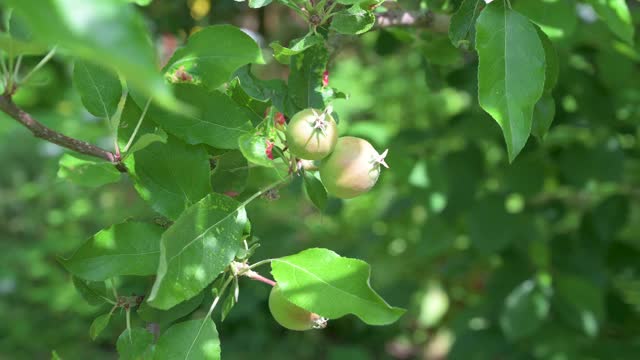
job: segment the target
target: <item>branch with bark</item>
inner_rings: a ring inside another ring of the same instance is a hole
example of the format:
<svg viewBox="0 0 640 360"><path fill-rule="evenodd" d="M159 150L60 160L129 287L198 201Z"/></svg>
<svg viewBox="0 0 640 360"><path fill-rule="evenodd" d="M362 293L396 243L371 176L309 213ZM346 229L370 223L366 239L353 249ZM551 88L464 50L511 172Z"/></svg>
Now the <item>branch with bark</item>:
<svg viewBox="0 0 640 360"><path fill-rule="evenodd" d="M376 28L399 27L413 27L426 28L438 32L447 32L449 27L450 17L449 15L435 13L431 11L410 11L397 9L399 10L390 10L383 13L376 13Z"/></svg>
<svg viewBox="0 0 640 360"><path fill-rule="evenodd" d="M0 96L0 109L12 118L32 132L34 136L74 151L83 154L102 159L112 163L122 172L126 172L126 169L120 161L120 157L116 154L84 141L72 138L58 132L46 126L34 119L31 115L20 108L13 102L10 95L6 94Z"/></svg>

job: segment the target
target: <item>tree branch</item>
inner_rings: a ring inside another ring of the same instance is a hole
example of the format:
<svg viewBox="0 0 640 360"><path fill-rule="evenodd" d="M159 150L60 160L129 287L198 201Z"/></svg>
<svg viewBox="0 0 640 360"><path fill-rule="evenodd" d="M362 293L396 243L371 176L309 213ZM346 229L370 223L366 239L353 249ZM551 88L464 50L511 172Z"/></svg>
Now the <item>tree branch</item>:
<svg viewBox="0 0 640 360"><path fill-rule="evenodd" d="M376 13L376 28L399 27L415 27L428 28L437 32L447 32L449 27L450 17L447 15L435 13L431 11L417 11L395 10L390 10L383 13Z"/></svg>
<svg viewBox="0 0 640 360"><path fill-rule="evenodd" d="M119 156L113 153L87 142L72 138L67 136L47 127L36 120L29 114L20 108L14 103L8 94L0 95L0 109L22 125L31 131L35 137L40 138L76 152L105 160L114 164L121 172L126 172L126 169L120 161Z"/></svg>

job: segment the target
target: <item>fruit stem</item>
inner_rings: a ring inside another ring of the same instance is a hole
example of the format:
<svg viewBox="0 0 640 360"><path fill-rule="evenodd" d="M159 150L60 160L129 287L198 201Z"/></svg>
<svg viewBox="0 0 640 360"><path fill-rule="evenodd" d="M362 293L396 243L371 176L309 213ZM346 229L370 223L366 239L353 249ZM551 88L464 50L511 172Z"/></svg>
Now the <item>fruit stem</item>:
<svg viewBox="0 0 640 360"><path fill-rule="evenodd" d="M274 286L276 285L276 282L261 275L254 271L249 270L249 271L244 274L246 276L253 280L259 281L269 285L273 287Z"/></svg>

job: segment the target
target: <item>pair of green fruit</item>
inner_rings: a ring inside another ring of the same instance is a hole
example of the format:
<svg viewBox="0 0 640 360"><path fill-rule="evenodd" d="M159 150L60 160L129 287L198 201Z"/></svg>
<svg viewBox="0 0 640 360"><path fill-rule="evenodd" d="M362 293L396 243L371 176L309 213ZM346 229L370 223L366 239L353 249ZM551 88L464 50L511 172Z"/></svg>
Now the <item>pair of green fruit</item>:
<svg viewBox="0 0 640 360"><path fill-rule="evenodd" d="M336 197L346 199L355 197L370 190L376 183L380 174L380 165L387 166L384 161L387 151L382 154L378 153L368 141L357 137L347 136L338 138L337 124L331 115L329 108L323 112L315 109L305 109L295 114L291 119L286 130L286 139L290 152L297 157L306 160L321 161L319 168L321 179L328 193Z"/></svg>

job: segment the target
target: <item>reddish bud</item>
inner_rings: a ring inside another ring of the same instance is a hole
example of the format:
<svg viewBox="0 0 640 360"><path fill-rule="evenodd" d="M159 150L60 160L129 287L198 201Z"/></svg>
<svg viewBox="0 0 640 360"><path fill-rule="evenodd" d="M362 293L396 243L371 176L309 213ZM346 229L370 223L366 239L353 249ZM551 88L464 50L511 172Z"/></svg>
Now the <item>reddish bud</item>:
<svg viewBox="0 0 640 360"><path fill-rule="evenodd" d="M273 149L274 143L268 140L266 142L266 148L265 152L267 157L271 160L275 159L274 158L273 153Z"/></svg>
<svg viewBox="0 0 640 360"><path fill-rule="evenodd" d="M284 115L280 112L277 112L274 118L274 124L277 129L282 130L283 130L286 123L286 119Z"/></svg>
<svg viewBox="0 0 640 360"><path fill-rule="evenodd" d="M239 193L235 191L228 191L224 192L224 195L231 197L235 197L239 195Z"/></svg>
<svg viewBox="0 0 640 360"><path fill-rule="evenodd" d="M327 87L329 84L329 74L328 70L326 70L323 72L323 76L322 81L323 87Z"/></svg>

